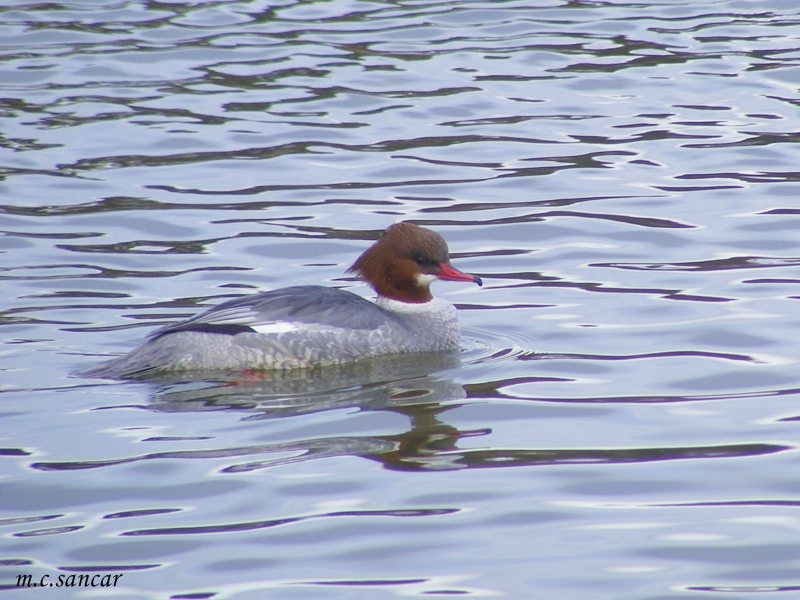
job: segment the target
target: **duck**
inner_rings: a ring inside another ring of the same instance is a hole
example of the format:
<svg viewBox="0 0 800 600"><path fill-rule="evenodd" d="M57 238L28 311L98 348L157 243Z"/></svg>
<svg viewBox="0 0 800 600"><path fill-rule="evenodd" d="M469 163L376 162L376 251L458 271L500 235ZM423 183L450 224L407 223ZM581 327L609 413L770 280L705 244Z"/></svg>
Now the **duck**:
<svg viewBox="0 0 800 600"><path fill-rule="evenodd" d="M406 221L390 226L347 270L368 284L378 294L374 302L347 290L317 285L300 285L247 295L229 300L186 320L168 325L151 333L145 342L127 354L89 368L80 374L86 377L120 379L148 377L159 374L198 371L260 371L298 369L347 364L355 361L394 354L447 352L459 349L461 332L457 309L450 303L431 294L430 285L437 281L468 282L482 285L481 277L461 272L451 265L448 246L443 237L430 229Z"/></svg>

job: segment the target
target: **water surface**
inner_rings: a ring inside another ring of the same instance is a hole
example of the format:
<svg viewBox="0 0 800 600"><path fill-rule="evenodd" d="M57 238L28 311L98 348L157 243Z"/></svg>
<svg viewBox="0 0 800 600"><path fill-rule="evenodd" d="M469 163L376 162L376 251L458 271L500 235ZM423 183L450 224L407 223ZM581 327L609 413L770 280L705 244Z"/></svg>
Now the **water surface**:
<svg viewBox="0 0 800 600"><path fill-rule="evenodd" d="M800 589L800 480L796 477L800 388L797 347L800 252L797 153L800 74L800 9L779 1L523 2L519 1L49 2L7 0L0 9L0 322L1 326L0 583L15 591L16 575L123 574L117 587L89 591L121 598L300 598L483 597L640 600L787 598ZM437 284L434 291L460 307L465 336L459 356L395 357L322 373L119 382L76 378L69 373L131 349L155 328L241 294L299 284L322 284L371 293L343 272L386 226L400 220L432 227L448 240L456 267L481 276L486 285ZM82 597L86 590L29 590L16 596Z"/></svg>

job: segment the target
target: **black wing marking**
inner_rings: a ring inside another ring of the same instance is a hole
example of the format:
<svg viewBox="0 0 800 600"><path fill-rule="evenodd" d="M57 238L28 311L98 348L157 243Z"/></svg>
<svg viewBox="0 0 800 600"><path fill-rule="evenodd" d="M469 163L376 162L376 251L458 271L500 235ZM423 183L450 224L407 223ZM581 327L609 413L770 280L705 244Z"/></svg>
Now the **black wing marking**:
<svg viewBox="0 0 800 600"><path fill-rule="evenodd" d="M348 291L320 286L294 286L263 293L245 296L227 301L187 320L167 326L150 335L154 338L181 331L195 331L233 335L244 332L254 332L253 327L278 322L290 322L353 329L376 329L394 316L373 303Z"/></svg>
<svg viewBox="0 0 800 600"><path fill-rule="evenodd" d="M166 328L153 333L151 336L156 338L168 334L184 331L188 331L232 335L236 335L240 333L255 333L255 330L250 326L235 324L220 324L196 322L184 322L172 325Z"/></svg>

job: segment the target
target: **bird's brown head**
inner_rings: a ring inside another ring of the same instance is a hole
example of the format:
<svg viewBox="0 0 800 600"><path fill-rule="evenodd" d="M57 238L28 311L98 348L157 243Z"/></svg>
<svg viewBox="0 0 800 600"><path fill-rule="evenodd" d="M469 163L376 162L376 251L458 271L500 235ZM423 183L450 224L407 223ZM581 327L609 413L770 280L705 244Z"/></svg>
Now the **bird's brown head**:
<svg viewBox="0 0 800 600"><path fill-rule="evenodd" d="M480 278L460 272L450 265L449 252L446 242L440 235L428 229L409 223L398 223L387 228L377 242L362 254L348 270L367 282L380 296L409 303L424 303L433 299L429 286L434 280L467 281L482 284Z"/></svg>

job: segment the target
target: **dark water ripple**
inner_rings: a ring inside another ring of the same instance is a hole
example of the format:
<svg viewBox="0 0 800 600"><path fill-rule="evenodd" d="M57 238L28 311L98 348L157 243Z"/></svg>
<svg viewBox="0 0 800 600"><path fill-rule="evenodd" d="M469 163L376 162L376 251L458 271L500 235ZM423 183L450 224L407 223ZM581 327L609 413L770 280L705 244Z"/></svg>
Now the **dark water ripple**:
<svg viewBox="0 0 800 600"><path fill-rule="evenodd" d="M330 517L357 517L361 516L402 517L417 517L440 516L456 513L458 509L424 509L419 510L367 511L342 511L303 517L287 518L254 522L240 523L233 523L218 525L128 531L120 534L124 536L186 535L217 533L232 533L242 531L250 531L281 526L311 519Z"/></svg>
<svg viewBox="0 0 800 600"><path fill-rule="evenodd" d="M766 444L753 444L737 446L689 448L643 448L600 450L546 450L524 449L483 450L458 450L453 442L465 437L490 434L491 430L465 432L454 430L447 432L448 445L438 448L431 431L413 431L394 439L377 438L306 440L300 443L203 451L186 451L164 452L108 461L62 463L58 462L33 463L29 467L43 471L71 471L104 467L149 460L194 459L214 459L284 452L301 453L297 456L229 466L221 469L221 473L240 473L297 462L340 455L360 456L377 460L390 468L402 470L424 470L428 468L426 461L439 457L445 460L437 469L453 469L586 463L590 464L640 462L722 457L755 456L790 450L792 447ZM441 427L434 436L443 436ZM427 443L421 443L419 438L424 436Z"/></svg>
<svg viewBox="0 0 800 600"><path fill-rule="evenodd" d="M88 3L7 1L0 6L0 386L4 447L0 452L0 524L8 542L0 555L0 590L16 589L16 574L124 573L125 593L145 597L383 598L391 594L671 600L711 596L740 599L798 590L796 447L798 443L797 309L800 256L797 159L800 64L800 9L780 0L692 2L469 1L317 2L100 0ZM401 219L432 227L448 238L455 264L484 278L484 288L438 287L461 311L465 337L460 356L392 359L336 371L249 378L218 373L134 383L85 381L68 373L131 348L150 330L232 297L285 285L323 283L369 293L343 272L385 226Z"/></svg>

